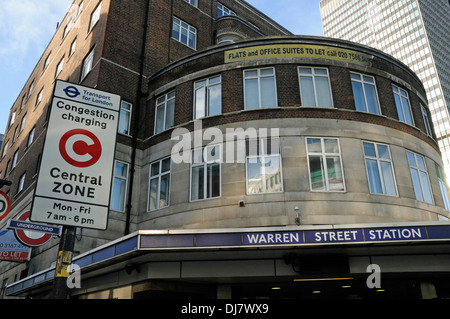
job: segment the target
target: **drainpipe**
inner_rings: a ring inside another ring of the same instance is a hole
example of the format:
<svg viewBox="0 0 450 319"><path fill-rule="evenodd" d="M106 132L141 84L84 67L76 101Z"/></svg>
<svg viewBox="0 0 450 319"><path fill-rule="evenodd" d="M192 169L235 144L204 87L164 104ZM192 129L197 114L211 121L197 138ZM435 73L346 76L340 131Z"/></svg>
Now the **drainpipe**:
<svg viewBox="0 0 450 319"><path fill-rule="evenodd" d="M130 174L128 196L126 208L126 221L124 235L128 235L130 232L130 225L131 217L132 201L133 187L135 171L136 162L137 144L138 135L139 131L139 127L138 123L140 119L141 107L141 100L149 95L146 93L142 92L142 87L144 75L145 61L147 40L147 36L149 24L150 2L152 0L147 0L146 11L145 13L146 17L145 23L143 27L143 37L140 60L140 75L137 88L136 95L134 117L134 124L132 136L132 150L130 168Z"/></svg>

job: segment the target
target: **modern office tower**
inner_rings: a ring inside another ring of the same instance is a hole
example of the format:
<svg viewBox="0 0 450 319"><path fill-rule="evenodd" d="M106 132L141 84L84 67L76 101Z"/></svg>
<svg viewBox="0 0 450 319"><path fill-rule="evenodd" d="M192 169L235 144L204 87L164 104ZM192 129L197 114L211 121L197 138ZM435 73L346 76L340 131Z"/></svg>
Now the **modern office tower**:
<svg viewBox="0 0 450 319"><path fill-rule="evenodd" d="M398 0L394 1L380 0L321 0L320 5L324 35L328 37L332 37L349 40L371 46L392 55L409 66L421 79L426 89L431 117L435 127L437 140L444 160L446 175L450 178L450 119L449 115L450 103L450 48L448 44L450 40L450 3L446 0Z"/></svg>
<svg viewBox="0 0 450 319"><path fill-rule="evenodd" d="M0 239L7 227L7 220L21 218L31 206L45 131L51 124L47 116L55 78L122 96L121 115L116 147L111 200L106 231L82 226L76 228L72 263L74 274L69 297L83 299L108 298L160 299L165 298L246 299L289 298L309 299L334 298L442 298L450 296L449 242L450 238L449 201L442 174L442 160L431 121L425 90L417 75L406 65L379 50L347 41L320 37L295 36L244 1L176 0L75 1L11 110L0 166L1 176L11 180L13 185L1 188L13 199L9 217L0 221ZM51 298L60 240L57 236L31 249L28 261L0 261L1 295L6 298ZM85 178L54 166L52 178L64 181L68 192ZM74 120L82 108L64 107L65 121ZM69 150L76 154L82 140L73 139L73 148L56 155L58 164ZM367 284L368 275L376 276L382 271L382 286ZM67 215L74 210L70 204L56 209L67 209Z"/></svg>

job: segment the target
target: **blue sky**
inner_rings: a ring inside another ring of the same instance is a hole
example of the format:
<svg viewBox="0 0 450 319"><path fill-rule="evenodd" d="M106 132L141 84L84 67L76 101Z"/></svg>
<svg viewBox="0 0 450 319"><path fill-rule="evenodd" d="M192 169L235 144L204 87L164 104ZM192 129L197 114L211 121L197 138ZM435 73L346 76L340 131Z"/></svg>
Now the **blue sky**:
<svg viewBox="0 0 450 319"><path fill-rule="evenodd" d="M0 115L0 134L5 132L10 109L56 30L57 23L61 21L74 0L0 0ZM319 7L320 0L246 0L252 5L265 14L276 21L295 34L304 35L323 35Z"/></svg>

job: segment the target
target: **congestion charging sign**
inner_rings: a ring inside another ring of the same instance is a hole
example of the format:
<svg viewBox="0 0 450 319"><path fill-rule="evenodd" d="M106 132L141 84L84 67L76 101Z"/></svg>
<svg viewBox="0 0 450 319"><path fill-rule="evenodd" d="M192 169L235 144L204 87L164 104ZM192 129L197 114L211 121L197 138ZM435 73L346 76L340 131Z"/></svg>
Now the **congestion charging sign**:
<svg viewBox="0 0 450 319"><path fill-rule="evenodd" d="M121 98L117 95L70 83L57 80L55 87L52 105L35 193L32 206L30 220L37 222L96 229L105 230L107 226L114 161L115 148Z"/></svg>

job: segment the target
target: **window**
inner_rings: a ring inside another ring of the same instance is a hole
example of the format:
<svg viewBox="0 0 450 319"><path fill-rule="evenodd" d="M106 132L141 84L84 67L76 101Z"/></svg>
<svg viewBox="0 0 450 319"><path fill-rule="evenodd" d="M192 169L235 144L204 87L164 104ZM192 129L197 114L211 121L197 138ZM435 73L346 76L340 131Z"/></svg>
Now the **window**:
<svg viewBox="0 0 450 319"><path fill-rule="evenodd" d="M43 89L41 89L41 90L37 96L35 106L36 106L41 102L43 93Z"/></svg>
<svg viewBox="0 0 450 319"><path fill-rule="evenodd" d="M130 133L131 114L132 108L132 104L122 100L121 105L119 120L118 132L124 134L129 135Z"/></svg>
<svg viewBox="0 0 450 319"><path fill-rule="evenodd" d="M421 104L421 109L424 123L425 127L426 134L431 137L432 137L432 131L430 121L428 116L427 109L422 105Z"/></svg>
<svg viewBox="0 0 450 319"><path fill-rule="evenodd" d="M22 98L21 103L20 110L22 110L25 105L26 101L26 97L25 94Z"/></svg>
<svg viewBox="0 0 450 319"><path fill-rule="evenodd" d="M62 58L58 64L56 70L55 74L55 78L62 72L64 63L64 58Z"/></svg>
<svg viewBox="0 0 450 319"><path fill-rule="evenodd" d="M3 158L6 154L9 146L9 141L5 144L4 145L1 157Z"/></svg>
<svg viewBox="0 0 450 319"><path fill-rule="evenodd" d="M233 42L237 41L242 40L242 37L235 34L220 34L216 39L216 43L219 44L229 42Z"/></svg>
<svg viewBox="0 0 450 319"><path fill-rule="evenodd" d="M310 106L325 107L332 108L333 106L331 87L329 78L328 69L324 68L317 68L299 67L298 70L299 74L300 92L301 96L302 106Z"/></svg>
<svg viewBox="0 0 450 319"><path fill-rule="evenodd" d="M269 193L282 192L283 190L282 174L281 169L281 160L279 139L261 139L257 140L246 140L246 172L247 194Z"/></svg>
<svg viewBox="0 0 450 319"><path fill-rule="evenodd" d="M150 169L149 188L148 209L146 210L150 211L162 208L169 206L169 197L171 170L171 159L170 157L163 160L151 164Z"/></svg>
<svg viewBox="0 0 450 319"><path fill-rule="evenodd" d="M275 78L275 72L274 68L265 68L267 69L245 70L244 73L244 81L245 103L245 109L249 110L250 109L266 108L277 107L276 85Z"/></svg>
<svg viewBox="0 0 450 319"><path fill-rule="evenodd" d="M408 151L407 152L407 156L414 188L415 194L417 200L422 201L433 204L433 198L430 184L429 180L425 161L424 157L418 154Z"/></svg>
<svg viewBox="0 0 450 319"><path fill-rule="evenodd" d="M10 158L7 162L5 169L4 179L5 177L5 180L8 175L9 171L8 169L10 166L11 159Z"/></svg>
<svg viewBox="0 0 450 319"><path fill-rule="evenodd" d="M33 127L28 136L27 145L28 148L33 142L34 140L35 128L37 127Z"/></svg>
<svg viewBox="0 0 450 319"><path fill-rule="evenodd" d="M14 111L11 116L10 123L9 121L9 126L10 128L13 124L15 120L16 114L16 112Z"/></svg>
<svg viewBox="0 0 450 319"><path fill-rule="evenodd" d="M34 80L30 85L28 91L27 99L28 98L31 96L31 95L33 91L34 87Z"/></svg>
<svg viewBox="0 0 450 319"><path fill-rule="evenodd" d="M221 114L221 75L201 81L195 82L194 87L194 119Z"/></svg>
<svg viewBox="0 0 450 319"><path fill-rule="evenodd" d="M83 62L83 66L81 76L81 81L83 80L92 69L93 68L94 50L91 50L89 54L86 57Z"/></svg>
<svg viewBox="0 0 450 319"><path fill-rule="evenodd" d="M442 167L436 163L435 162L436 167L439 184L444 204L445 209L450 212L450 201L447 184L444 171Z"/></svg>
<svg viewBox="0 0 450 319"><path fill-rule="evenodd" d="M218 197L220 197L221 191L221 148L219 144L215 146L208 146L204 148L198 149L192 151L191 168L191 201L207 199Z"/></svg>
<svg viewBox="0 0 450 319"><path fill-rule="evenodd" d="M19 150L15 150L17 151L14 153L12 162L11 169L14 169L16 167L18 159L18 156Z"/></svg>
<svg viewBox="0 0 450 319"><path fill-rule="evenodd" d="M217 18L219 18L223 16L231 15L232 16L236 16L236 13L231 10L223 5L219 3L218 2L217 9Z"/></svg>
<svg viewBox="0 0 450 319"><path fill-rule="evenodd" d="M173 20L173 25L172 38L194 49L196 49L196 41L197 31L195 27L193 27L186 23L174 17Z"/></svg>
<svg viewBox="0 0 450 319"><path fill-rule="evenodd" d="M26 118L27 114L25 114L22 119L21 122L20 126L19 133L22 132L25 126Z"/></svg>
<svg viewBox="0 0 450 319"><path fill-rule="evenodd" d="M15 141L19 134L18 133L19 126L16 126L16 129L15 127L13 135L12 140L13 145Z"/></svg>
<svg viewBox="0 0 450 319"><path fill-rule="evenodd" d="M375 81L374 77L366 75L355 73L350 73L353 91L355 102L356 110L376 114L380 114L380 108L377 93Z"/></svg>
<svg viewBox="0 0 450 319"><path fill-rule="evenodd" d="M114 172L113 181L111 201L111 206L110 204L112 210L124 212L125 210L126 193L127 187L129 164L117 161L115 163L115 168Z"/></svg>
<svg viewBox="0 0 450 319"><path fill-rule="evenodd" d="M23 191L25 182L26 174L27 173L23 173L20 178L19 181L17 189L17 192L16 193L18 194Z"/></svg>
<svg viewBox="0 0 450 319"><path fill-rule="evenodd" d="M81 1L78 7L77 14L76 18L77 17L78 19L78 17L81 13L83 9L84 5L84 1Z"/></svg>
<svg viewBox="0 0 450 319"><path fill-rule="evenodd" d="M24 127L25 127L26 119L27 114L25 114L22 119L21 122L20 126L19 133L23 131Z"/></svg>
<svg viewBox="0 0 450 319"><path fill-rule="evenodd" d="M310 174L310 180L311 190L316 191L341 192L345 191L343 172L340 151L339 140L334 138L307 138L308 165Z"/></svg>
<svg viewBox="0 0 450 319"><path fill-rule="evenodd" d="M369 181L370 191L373 194L378 194L396 196L397 192L392 162L389 146L387 145L368 142L363 142L364 153L365 157L366 169Z"/></svg>
<svg viewBox="0 0 450 319"><path fill-rule="evenodd" d="M69 21L64 29L63 34L63 40L69 32L72 26L72 16L69 20Z"/></svg>
<svg viewBox="0 0 450 319"><path fill-rule="evenodd" d="M185 1L195 7L199 6L198 5L198 0L185 0Z"/></svg>
<svg viewBox="0 0 450 319"><path fill-rule="evenodd" d="M101 1L92 13L90 23L89 32L91 31L100 19L101 5Z"/></svg>
<svg viewBox="0 0 450 319"><path fill-rule="evenodd" d="M157 99L156 105L155 124L155 134L162 132L169 129L174 126L175 99L175 91L167 94Z"/></svg>
<svg viewBox="0 0 450 319"><path fill-rule="evenodd" d="M72 56L74 53L76 49L76 47L77 39L75 38L71 45L70 49L69 56Z"/></svg>
<svg viewBox="0 0 450 319"><path fill-rule="evenodd" d="M393 86L393 89L396 106L400 122L401 121L411 125L414 125L409 101L408 93L404 90L396 86Z"/></svg>
<svg viewBox="0 0 450 319"><path fill-rule="evenodd" d="M50 62L50 55L51 57L50 53L45 60L43 69L45 70L49 64Z"/></svg>

